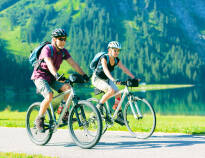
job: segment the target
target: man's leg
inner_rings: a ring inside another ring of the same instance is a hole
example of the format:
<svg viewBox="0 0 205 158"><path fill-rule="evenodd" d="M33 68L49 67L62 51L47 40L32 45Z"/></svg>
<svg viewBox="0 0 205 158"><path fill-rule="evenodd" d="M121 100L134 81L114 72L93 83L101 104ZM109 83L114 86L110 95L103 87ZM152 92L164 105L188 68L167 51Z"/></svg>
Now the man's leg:
<svg viewBox="0 0 205 158"><path fill-rule="evenodd" d="M44 132L44 115L46 111L49 106L49 104L52 100L53 96L53 93L50 87L50 86L46 80L40 79L38 79L34 81L35 84L39 92L44 96L44 100L41 102L40 109L39 113L35 121L36 126L37 128L40 132Z"/></svg>
<svg viewBox="0 0 205 158"><path fill-rule="evenodd" d="M51 102L53 97L53 93L52 92L48 93L48 94L41 103L39 114L39 116L43 117L46 111L49 106L50 102Z"/></svg>
<svg viewBox="0 0 205 158"><path fill-rule="evenodd" d="M64 92L70 89L71 88L69 84L65 83L67 84L65 84L61 82L56 81L56 83L55 81L52 85L52 88L59 92ZM63 123L65 123L66 124L68 120L69 111L68 110L70 107L71 103L69 103L67 109L67 110L64 115L62 119ZM65 95L64 98L63 102L61 102L61 104L65 104L65 103L70 95L70 93L69 93Z"/></svg>
<svg viewBox="0 0 205 158"><path fill-rule="evenodd" d="M64 92L70 89L71 88L69 84L64 84L60 89L60 91ZM67 100L70 95L70 93L66 94L64 97L64 101L68 101ZM68 109L70 106L71 105L68 105Z"/></svg>

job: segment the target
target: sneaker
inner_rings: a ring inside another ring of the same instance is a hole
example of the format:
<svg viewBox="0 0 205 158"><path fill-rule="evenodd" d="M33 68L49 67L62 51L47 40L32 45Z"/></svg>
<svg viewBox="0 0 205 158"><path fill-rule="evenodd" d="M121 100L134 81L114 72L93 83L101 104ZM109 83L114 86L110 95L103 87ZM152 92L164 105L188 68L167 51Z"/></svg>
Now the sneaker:
<svg viewBox="0 0 205 158"><path fill-rule="evenodd" d="M108 124L113 124L113 123L112 119L108 116L107 117L106 115L105 120Z"/></svg>
<svg viewBox="0 0 205 158"><path fill-rule="evenodd" d="M62 119L63 124L68 124L68 121L69 111L66 111ZM76 122L77 120L77 118L72 118L72 122Z"/></svg>
<svg viewBox="0 0 205 158"><path fill-rule="evenodd" d="M97 106L96 106L100 113L102 117L104 117L103 104L97 104Z"/></svg>
<svg viewBox="0 0 205 158"><path fill-rule="evenodd" d="M40 133L44 133L45 131L44 127L44 123L45 117L40 117L38 116L35 121L36 128L37 128Z"/></svg>
<svg viewBox="0 0 205 158"><path fill-rule="evenodd" d="M123 116L122 112L118 112L117 117L115 120L115 122L121 125L121 126L125 125Z"/></svg>
<svg viewBox="0 0 205 158"><path fill-rule="evenodd" d="M68 123L68 119L69 113L70 112L66 111L62 119L62 121L65 125L66 124Z"/></svg>

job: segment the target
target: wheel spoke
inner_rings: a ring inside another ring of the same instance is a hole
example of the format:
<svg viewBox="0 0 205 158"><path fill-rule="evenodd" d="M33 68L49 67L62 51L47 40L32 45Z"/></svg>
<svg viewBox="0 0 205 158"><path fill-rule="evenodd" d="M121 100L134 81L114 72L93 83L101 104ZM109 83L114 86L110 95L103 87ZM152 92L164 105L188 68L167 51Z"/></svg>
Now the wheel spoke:
<svg viewBox="0 0 205 158"><path fill-rule="evenodd" d="M151 136L155 129L156 123L156 118L154 110L150 104L144 99L138 99L132 104L132 108L130 104L131 103L127 103L125 107L124 113L125 117L125 123L128 129L132 135L138 138L143 139L147 138ZM138 117L134 117L133 110L136 115Z"/></svg>
<svg viewBox="0 0 205 158"><path fill-rule="evenodd" d="M94 146L99 140L101 136L102 128L102 121L100 117L99 113L92 103L91 105L91 103L85 101L81 101L80 103L79 101L80 106L73 107L73 108L69 117L69 125L70 131L72 138L76 144L83 148L90 148ZM79 121L72 121L76 119ZM80 125L79 123L80 121Z"/></svg>
<svg viewBox="0 0 205 158"><path fill-rule="evenodd" d="M45 132L43 133L39 132L37 128L36 129L35 120L37 118L40 108L40 103L33 103L29 108L27 112L26 121L26 126L28 135L32 141L33 142L36 144L41 145L45 145L50 139L52 135L52 133L50 129L51 125L49 124L51 119L51 115L49 111L47 110L45 114L45 118L44 122L45 128Z"/></svg>

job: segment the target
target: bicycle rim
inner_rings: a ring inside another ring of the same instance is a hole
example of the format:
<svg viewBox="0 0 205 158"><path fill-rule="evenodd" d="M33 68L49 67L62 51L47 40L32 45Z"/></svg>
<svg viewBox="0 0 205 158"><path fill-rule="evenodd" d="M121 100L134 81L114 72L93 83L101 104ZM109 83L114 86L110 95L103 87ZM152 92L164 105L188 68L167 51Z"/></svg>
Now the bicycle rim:
<svg viewBox="0 0 205 158"><path fill-rule="evenodd" d="M104 114L103 118L100 114L102 121L103 125L102 134L103 135L111 125L109 125L109 124L106 120L104 116L108 115L107 114L107 113L106 109L107 110L104 105L103 110L103 114ZM92 103L96 106L99 101L98 99L94 98L90 98L86 100Z"/></svg>
<svg viewBox="0 0 205 158"><path fill-rule="evenodd" d="M137 110L136 106L135 105L133 101L133 109L136 113L137 114L137 118L135 118L129 102L126 104L124 112L125 119L125 123L131 135L140 139L145 139L151 136L153 133L155 129L156 123L156 118L154 110L150 104L144 99L136 99L135 103L136 103L139 110ZM140 111L138 112L136 111Z"/></svg>
<svg viewBox="0 0 205 158"><path fill-rule="evenodd" d="M69 117L69 130L72 138L75 143L82 148L91 148L96 145L99 141L102 134L102 121L100 115L98 111L94 105L86 101L79 101L78 105L74 106L71 110Z"/></svg>
<svg viewBox="0 0 205 158"><path fill-rule="evenodd" d="M32 142L33 142L38 145L43 145L47 144L50 139L51 139L52 133L50 130L50 124L51 116L50 111L47 110L45 114L45 121L44 119L45 129L46 129L44 133L40 133L37 129L35 124L35 120L38 115L40 108L40 102L36 103L35 103L30 106L27 112L26 119L26 127L28 135Z"/></svg>

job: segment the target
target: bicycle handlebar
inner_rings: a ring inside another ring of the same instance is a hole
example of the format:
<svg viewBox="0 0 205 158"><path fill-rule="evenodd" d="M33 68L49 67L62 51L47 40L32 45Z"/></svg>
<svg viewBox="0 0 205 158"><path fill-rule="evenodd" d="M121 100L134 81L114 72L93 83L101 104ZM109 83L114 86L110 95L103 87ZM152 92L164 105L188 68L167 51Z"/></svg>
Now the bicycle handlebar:
<svg viewBox="0 0 205 158"><path fill-rule="evenodd" d="M86 82L83 78L82 76L78 78L77 76L76 76L72 78L65 78L63 73L61 76L60 74L60 78L59 76L58 81L65 81L63 82L68 83L72 85L74 83L86 83Z"/></svg>
<svg viewBox="0 0 205 158"><path fill-rule="evenodd" d="M120 85L124 85L128 87L138 87L139 83L139 79L133 79L129 80L129 79L125 81L119 81L120 83Z"/></svg>

